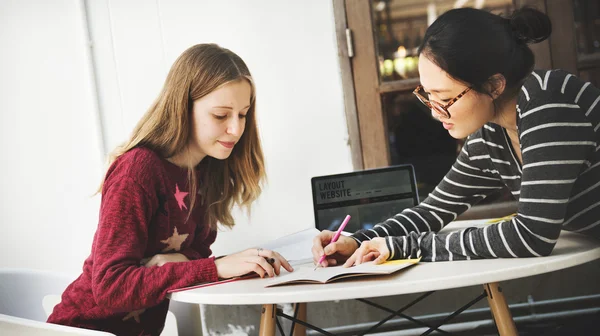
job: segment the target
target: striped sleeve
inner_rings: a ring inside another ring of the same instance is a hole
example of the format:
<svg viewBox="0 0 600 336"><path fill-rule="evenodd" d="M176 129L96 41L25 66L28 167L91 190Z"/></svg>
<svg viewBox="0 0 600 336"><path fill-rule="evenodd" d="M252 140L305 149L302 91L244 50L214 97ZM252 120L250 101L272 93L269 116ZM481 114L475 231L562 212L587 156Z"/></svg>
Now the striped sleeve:
<svg viewBox="0 0 600 336"><path fill-rule="evenodd" d="M471 258L500 258L546 256L552 252L566 217L567 209L574 185L578 177L587 167L588 161L595 151L596 145L594 127L588 120L586 113L567 96L561 96L555 91L536 100L535 91L530 89L526 105L521 108L519 126L522 158L523 162L518 213L514 219L479 228L470 228L456 232L444 233L412 233L405 237L393 237L388 239L388 245L393 251L394 259L421 256L424 261L444 261ZM551 104L545 98L553 96Z"/></svg>
<svg viewBox="0 0 600 336"><path fill-rule="evenodd" d="M463 212L492 193L502 189L503 185L499 176L489 163L489 155L478 151L476 146L471 147L467 141L452 168L434 190L425 200L415 207L403 211L379 224L375 225L373 229L357 231L352 237L359 243L376 237L420 235L429 232L437 232ZM401 245L396 244L396 250L394 254L399 258L403 255ZM480 134L476 133L471 138L478 138ZM471 149L473 153L469 153Z"/></svg>

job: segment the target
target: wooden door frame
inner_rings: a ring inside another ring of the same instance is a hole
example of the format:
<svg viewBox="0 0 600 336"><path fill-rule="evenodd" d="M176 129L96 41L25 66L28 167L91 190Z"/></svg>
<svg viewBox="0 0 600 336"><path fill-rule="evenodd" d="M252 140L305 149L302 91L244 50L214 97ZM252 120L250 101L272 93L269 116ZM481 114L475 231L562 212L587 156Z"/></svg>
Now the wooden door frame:
<svg viewBox="0 0 600 336"><path fill-rule="evenodd" d="M348 49L352 42L352 36L347 32L347 26L345 0L332 0L337 44L344 100L345 113L348 129L348 143L350 147L353 166L355 171L364 169L363 154L357 109L356 105L354 87L354 82L351 59L354 53Z"/></svg>
<svg viewBox="0 0 600 336"><path fill-rule="evenodd" d="M349 138L354 166L354 170L385 167L390 165L386 126L380 96L378 63L375 47L374 32L372 28L371 5L370 1L360 0L333 0L334 14L340 61L346 113L349 131ZM347 33L347 27L352 27L350 41L352 46L353 54L348 54Z"/></svg>
<svg viewBox="0 0 600 336"><path fill-rule="evenodd" d="M573 1L559 1L545 0L546 13L552 22L552 33L549 38L551 61L552 59L552 69L562 69L574 74L578 75L576 40L574 21Z"/></svg>

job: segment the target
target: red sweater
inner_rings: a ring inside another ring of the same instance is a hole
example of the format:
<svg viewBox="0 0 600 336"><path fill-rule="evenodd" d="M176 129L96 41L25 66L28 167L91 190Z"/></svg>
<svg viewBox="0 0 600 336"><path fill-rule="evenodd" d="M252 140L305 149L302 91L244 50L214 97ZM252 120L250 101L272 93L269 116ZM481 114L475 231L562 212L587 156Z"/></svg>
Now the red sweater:
<svg viewBox="0 0 600 336"><path fill-rule="evenodd" d="M117 159L108 170L103 188L98 227L94 237L91 253L84 263L83 272L63 293L61 302L55 307L47 322L105 331L120 335L159 335L163 328L169 303L166 297L168 290L205 282L218 281L217 271L210 247L217 235L204 221L205 211L198 196L192 216L187 220L189 202L187 176L187 169L181 168L160 157L150 149L138 148L126 153ZM162 253L183 253L190 262L171 263L147 268L140 264L141 260Z"/></svg>

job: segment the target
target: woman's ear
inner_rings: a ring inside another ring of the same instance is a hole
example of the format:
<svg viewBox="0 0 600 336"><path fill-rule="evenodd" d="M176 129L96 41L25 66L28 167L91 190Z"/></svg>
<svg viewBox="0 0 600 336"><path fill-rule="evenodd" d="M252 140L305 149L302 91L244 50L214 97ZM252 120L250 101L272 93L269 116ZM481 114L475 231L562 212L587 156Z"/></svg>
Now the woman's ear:
<svg viewBox="0 0 600 336"><path fill-rule="evenodd" d="M487 89L489 94L494 100L498 98L505 91L506 85L506 81L505 77L501 74L495 74L488 78L488 80L486 84L485 83L485 88Z"/></svg>

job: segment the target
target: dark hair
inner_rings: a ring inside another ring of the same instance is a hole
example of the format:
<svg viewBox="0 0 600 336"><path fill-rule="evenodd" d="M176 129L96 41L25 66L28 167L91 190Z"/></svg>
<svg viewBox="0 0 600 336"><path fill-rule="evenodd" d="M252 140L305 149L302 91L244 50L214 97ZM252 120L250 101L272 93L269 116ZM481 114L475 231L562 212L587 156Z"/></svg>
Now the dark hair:
<svg viewBox="0 0 600 336"><path fill-rule="evenodd" d="M549 37L552 29L550 20L547 15L533 8L525 7L513 12L509 19L485 11L471 8L463 8L450 10L441 15L427 30L419 50L419 54L423 54L454 78L470 84L476 92L491 94L483 89L483 85L495 74L502 74L506 80L505 94L511 95L517 92L525 78L532 72L535 58L527 44L541 42Z"/></svg>

